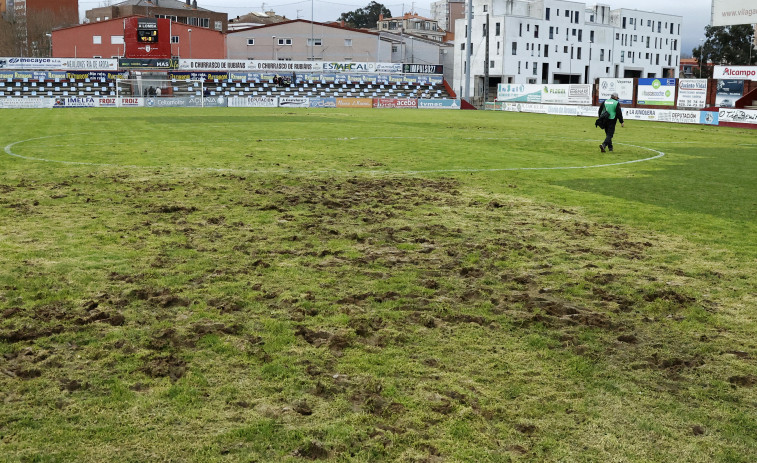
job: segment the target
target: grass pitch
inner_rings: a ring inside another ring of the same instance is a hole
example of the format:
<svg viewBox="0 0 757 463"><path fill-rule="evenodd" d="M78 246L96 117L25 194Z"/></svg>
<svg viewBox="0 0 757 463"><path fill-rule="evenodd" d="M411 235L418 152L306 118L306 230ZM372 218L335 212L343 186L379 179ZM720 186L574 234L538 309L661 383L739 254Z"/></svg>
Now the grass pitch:
<svg viewBox="0 0 757 463"><path fill-rule="evenodd" d="M616 134L616 153L600 155L601 134L590 119L487 112L396 110L99 109L95 110L3 111L0 166L0 456L1 461L626 461L752 461L757 451L757 354L756 331L757 133L743 130L628 121Z"/></svg>

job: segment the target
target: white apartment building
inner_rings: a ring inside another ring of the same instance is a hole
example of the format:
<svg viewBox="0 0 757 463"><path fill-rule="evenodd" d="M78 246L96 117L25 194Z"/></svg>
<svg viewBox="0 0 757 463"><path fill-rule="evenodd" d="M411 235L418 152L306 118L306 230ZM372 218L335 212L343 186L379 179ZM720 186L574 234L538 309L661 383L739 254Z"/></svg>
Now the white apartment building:
<svg viewBox="0 0 757 463"><path fill-rule="evenodd" d="M470 93L473 98L484 96L485 68L489 73L489 100L493 100L498 83L533 84L550 83L589 83L600 77L636 77L641 78L678 77L682 20L679 16L628 9L611 10L608 5L588 6L584 3L564 0L473 0L473 13L471 41L471 72L467 74L465 66L465 50L467 38L467 19L459 19L456 24L453 89L463 95L466 75L470 78ZM487 35L489 55L486 61Z"/></svg>

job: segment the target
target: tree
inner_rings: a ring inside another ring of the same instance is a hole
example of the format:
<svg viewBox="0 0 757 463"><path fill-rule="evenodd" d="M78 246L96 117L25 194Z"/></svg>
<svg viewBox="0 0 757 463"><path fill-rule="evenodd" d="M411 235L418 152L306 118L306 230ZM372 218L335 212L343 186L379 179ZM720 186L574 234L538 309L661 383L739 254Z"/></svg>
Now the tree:
<svg viewBox="0 0 757 463"><path fill-rule="evenodd" d="M383 5L372 0L365 8L360 8L350 12L342 13L338 20L339 21L345 21L346 24L354 28L376 28L380 14L387 18L392 16L390 10Z"/></svg>
<svg viewBox="0 0 757 463"><path fill-rule="evenodd" d="M712 71L705 66L710 61L715 64L728 65L751 65L757 62L757 51L754 47L753 37L755 32L752 25L737 25L735 26L707 26L705 30L705 42L700 46L693 49L692 53L699 60L700 66L704 66L702 70L702 76L711 77Z"/></svg>

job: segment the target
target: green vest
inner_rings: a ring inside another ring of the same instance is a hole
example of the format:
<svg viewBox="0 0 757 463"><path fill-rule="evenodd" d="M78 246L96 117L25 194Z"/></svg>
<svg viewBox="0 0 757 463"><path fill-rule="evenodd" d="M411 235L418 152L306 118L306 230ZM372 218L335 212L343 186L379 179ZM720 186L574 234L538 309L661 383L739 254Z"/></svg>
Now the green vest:
<svg viewBox="0 0 757 463"><path fill-rule="evenodd" d="M610 120L616 119L617 107L618 109L619 102L613 98L605 100L604 105L605 105L605 109L609 114L609 119L612 119Z"/></svg>

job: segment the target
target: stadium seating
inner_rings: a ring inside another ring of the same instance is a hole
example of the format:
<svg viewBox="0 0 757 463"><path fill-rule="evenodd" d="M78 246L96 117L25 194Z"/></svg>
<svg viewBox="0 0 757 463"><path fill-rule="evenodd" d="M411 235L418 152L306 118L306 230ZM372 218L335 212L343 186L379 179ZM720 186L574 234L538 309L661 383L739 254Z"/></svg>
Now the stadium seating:
<svg viewBox="0 0 757 463"><path fill-rule="evenodd" d="M207 96L261 96L300 97L395 98L422 98L451 99L443 84L431 85L403 84L378 84L361 81L351 81L344 83L323 82L310 80L299 79L295 82L278 85L272 81L210 81L203 84ZM77 96L85 97L122 96L144 96L144 87L162 87L162 96L200 96L203 90L197 82L163 79L146 82L138 86L136 81L119 81L117 90L115 80L65 79L42 81L28 80L0 80L0 97L43 98Z"/></svg>

